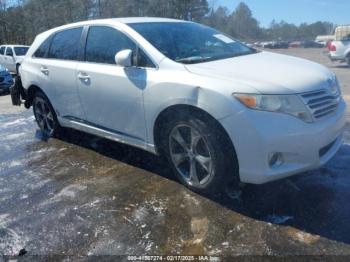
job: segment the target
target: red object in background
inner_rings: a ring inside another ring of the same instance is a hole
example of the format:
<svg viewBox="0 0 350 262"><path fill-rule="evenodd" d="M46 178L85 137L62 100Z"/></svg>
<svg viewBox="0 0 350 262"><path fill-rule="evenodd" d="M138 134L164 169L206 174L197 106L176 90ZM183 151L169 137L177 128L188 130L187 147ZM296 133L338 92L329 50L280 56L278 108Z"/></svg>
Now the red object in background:
<svg viewBox="0 0 350 262"><path fill-rule="evenodd" d="M299 41L295 41L291 43L290 43L289 47L294 48L302 47L301 46L301 42Z"/></svg>
<svg viewBox="0 0 350 262"><path fill-rule="evenodd" d="M327 43L327 47L329 51L336 51L336 47L337 46L333 45L332 41L330 41Z"/></svg>

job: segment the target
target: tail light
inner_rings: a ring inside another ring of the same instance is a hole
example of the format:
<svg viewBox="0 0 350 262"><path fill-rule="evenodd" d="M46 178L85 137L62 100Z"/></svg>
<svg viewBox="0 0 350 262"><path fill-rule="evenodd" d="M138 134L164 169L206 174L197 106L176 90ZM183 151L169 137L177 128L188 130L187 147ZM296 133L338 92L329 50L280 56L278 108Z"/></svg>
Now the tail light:
<svg viewBox="0 0 350 262"><path fill-rule="evenodd" d="M332 43L330 43L328 47L329 51L337 51L336 46Z"/></svg>

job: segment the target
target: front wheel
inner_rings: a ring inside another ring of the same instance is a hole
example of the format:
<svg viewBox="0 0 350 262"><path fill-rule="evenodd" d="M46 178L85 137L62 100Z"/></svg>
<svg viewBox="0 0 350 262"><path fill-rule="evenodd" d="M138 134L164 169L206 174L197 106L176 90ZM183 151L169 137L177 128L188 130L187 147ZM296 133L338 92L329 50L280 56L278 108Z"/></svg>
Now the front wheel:
<svg viewBox="0 0 350 262"><path fill-rule="evenodd" d="M225 186L233 181L237 181L238 175L235 157L227 144L222 133L215 129L215 125L196 117L190 117L172 121L165 126L163 140L163 149L174 172L182 183L192 190L203 193L224 192Z"/></svg>
<svg viewBox="0 0 350 262"><path fill-rule="evenodd" d="M46 96L42 93L38 91L35 95L33 102L33 110L36 121L42 133L47 137L51 137L57 134L60 128L55 112L49 101Z"/></svg>
<svg viewBox="0 0 350 262"><path fill-rule="evenodd" d="M20 64L17 64L16 67L16 75L19 76L19 70Z"/></svg>

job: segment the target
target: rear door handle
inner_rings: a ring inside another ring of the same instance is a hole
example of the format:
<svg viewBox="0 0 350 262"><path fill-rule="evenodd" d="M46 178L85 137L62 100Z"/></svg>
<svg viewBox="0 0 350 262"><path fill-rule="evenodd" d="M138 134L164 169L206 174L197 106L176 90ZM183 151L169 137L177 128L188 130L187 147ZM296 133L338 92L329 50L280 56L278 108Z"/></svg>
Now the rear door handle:
<svg viewBox="0 0 350 262"><path fill-rule="evenodd" d="M88 82L90 80L90 76L88 74L81 72L78 73L78 78L83 81L86 82Z"/></svg>
<svg viewBox="0 0 350 262"><path fill-rule="evenodd" d="M43 74L47 76L48 74L49 76L49 69L47 67L43 66L40 68L40 70Z"/></svg>

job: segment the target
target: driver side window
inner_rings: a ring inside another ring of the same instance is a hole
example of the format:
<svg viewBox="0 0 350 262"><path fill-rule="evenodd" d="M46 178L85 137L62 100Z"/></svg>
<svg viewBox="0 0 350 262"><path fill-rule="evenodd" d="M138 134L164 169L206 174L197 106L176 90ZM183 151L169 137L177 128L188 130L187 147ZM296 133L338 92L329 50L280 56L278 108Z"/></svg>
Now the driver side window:
<svg viewBox="0 0 350 262"><path fill-rule="evenodd" d="M138 49L137 45L129 38L121 32L111 27L105 26L90 26L86 42L85 55L85 61L89 62L115 65L115 56L118 52L123 50L128 49L132 50L134 55L134 65L137 66L149 67L152 63L146 55Z"/></svg>

